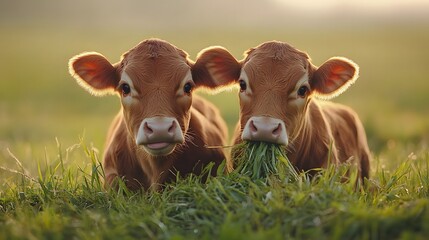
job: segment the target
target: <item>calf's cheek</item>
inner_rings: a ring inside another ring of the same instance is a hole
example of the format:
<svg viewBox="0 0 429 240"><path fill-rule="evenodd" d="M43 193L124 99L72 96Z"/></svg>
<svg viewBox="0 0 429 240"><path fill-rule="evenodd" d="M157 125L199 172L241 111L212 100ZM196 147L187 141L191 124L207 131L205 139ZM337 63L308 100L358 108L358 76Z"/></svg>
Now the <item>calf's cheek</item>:
<svg viewBox="0 0 429 240"><path fill-rule="evenodd" d="M135 138L136 138L139 127L142 121L142 119L138 117L138 115L134 112L131 110L125 109L121 110L123 111L124 118L127 129L131 136L132 136Z"/></svg>

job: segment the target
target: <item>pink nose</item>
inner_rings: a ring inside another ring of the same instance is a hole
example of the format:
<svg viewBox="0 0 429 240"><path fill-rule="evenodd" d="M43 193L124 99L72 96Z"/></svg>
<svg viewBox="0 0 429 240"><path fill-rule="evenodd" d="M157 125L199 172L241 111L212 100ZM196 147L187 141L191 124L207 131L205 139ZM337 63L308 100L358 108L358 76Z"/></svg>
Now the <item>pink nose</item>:
<svg viewBox="0 0 429 240"><path fill-rule="evenodd" d="M182 132L176 119L167 117L154 117L152 118L147 118L143 120L138 131L136 141L138 145L143 145L153 143L167 142L170 143L181 143L184 141Z"/></svg>
<svg viewBox="0 0 429 240"><path fill-rule="evenodd" d="M174 135L174 131L176 127L177 126L175 121L149 121L145 120L144 122L143 120L143 127L144 133L148 138L161 137L170 137Z"/></svg>
<svg viewBox="0 0 429 240"><path fill-rule="evenodd" d="M267 117L251 117L246 124L243 130L242 137L243 140L268 142L283 145L288 145L288 139L285 126L283 121L275 118Z"/></svg>

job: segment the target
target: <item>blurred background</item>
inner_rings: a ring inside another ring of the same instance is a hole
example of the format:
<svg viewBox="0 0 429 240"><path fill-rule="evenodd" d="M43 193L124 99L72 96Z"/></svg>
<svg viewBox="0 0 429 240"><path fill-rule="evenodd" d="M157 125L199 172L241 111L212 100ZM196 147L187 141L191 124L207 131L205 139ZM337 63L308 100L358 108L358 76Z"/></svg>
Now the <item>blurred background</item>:
<svg viewBox="0 0 429 240"><path fill-rule="evenodd" d="M16 168L11 152L29 169L35 169L37 162L49 162L58 155L57 142L65 149L81 141L103 151L107 129L113 117L120 109L119 99L115 96L93 97L79 87L68 73L67 61L73 56L84 51L96 51L102 53L112 62L118 62L120 55L144 39L155 37L164 39L189 53L193 60L202 48L218 44L229 49L237 59L241 59L244 51L265 41L276 40L287 42L310 55L314 64L319 65L332 56L343 56L351 59L361 66L360 77L356 83L334 101L349 105L357 111L365 125L371 149L377 158L385 158L387 162L395 153L392 149L404 149L405 154L426 150L429 134L429 1L421 0L348 0L301 1L267 0L204 1L198 0L118 1L102 0L48 1L0 0L0 166ZM238 98L236 92L226 92L215 96L203 94L220 108L232 131L238 117ZM85 163L85 158L74 157L73 161ZM0 180L7 173L0 170Z"/></svg>

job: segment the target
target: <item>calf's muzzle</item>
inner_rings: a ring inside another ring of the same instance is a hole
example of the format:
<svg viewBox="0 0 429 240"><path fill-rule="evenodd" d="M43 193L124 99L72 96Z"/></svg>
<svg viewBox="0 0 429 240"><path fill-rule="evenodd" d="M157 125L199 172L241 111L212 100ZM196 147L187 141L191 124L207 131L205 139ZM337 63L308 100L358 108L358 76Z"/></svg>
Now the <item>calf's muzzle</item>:
<svg viewBox="0 0 429 240"><path fill-rule="evenodd" d="M144 119L140 125L136 138L136 144L143 146L145 150L149 153L153 155L166 155L172 152L176 144L184 142L184 137L179 124L175 118L169 117L153 117Z"/></svg>
<svg viewBox="0 0 429 240"><path fill-rule="evenodd" d="M255 117L251 117L247 122L244 128L241 136L242 140L255 141L259 141L273 143L286 146L288 143L288 139L285 125L283 121L279 119L263 116L257 116Z"/></svg>

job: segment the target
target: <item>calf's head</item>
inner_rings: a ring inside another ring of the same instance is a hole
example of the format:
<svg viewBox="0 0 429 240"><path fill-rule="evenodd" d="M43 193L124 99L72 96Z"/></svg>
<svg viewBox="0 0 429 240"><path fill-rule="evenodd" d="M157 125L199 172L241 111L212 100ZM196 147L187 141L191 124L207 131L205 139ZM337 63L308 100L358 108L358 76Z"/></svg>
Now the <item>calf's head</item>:
<svg viewBox="0 0 429 240"><path fill-rule="evenodd" d="M206 68L214 82L224 85L234 83L239 84L241 140L270 142L282 145L286 145L297 136L302 128L305 118L308 104L314 96L323 99L329 99L338 95L348 88L358 77L358 66L347 58L335 57L330 59L317 68L312 64L308 55L285 43L274 41L264 43L247 51L243 60L237 61L226 49L219 47L213 47L202 51L199 55L206 60Z"/></svg>
<svg viewBox="0 0 429 240"><path fill-rule="evenodd" d="M156 39L150 39L140 43L123 55L118 63L112 64L101 54L94 52L83 53L72 58L69 62L69 71L81 86L94 95L104 95L110 93L120 96L122 107L123 117L130 135L137 146L141 146L149 155L158 156L167 155L174 151L176 145L184 142L190 120L190 109L192 102L192 92L195 87L202 86L213 88L220 84L209 81L206 70L198 66L204 66L204 62L193 62L188 58L188 54L182 50L164 41Z"/></svg>

